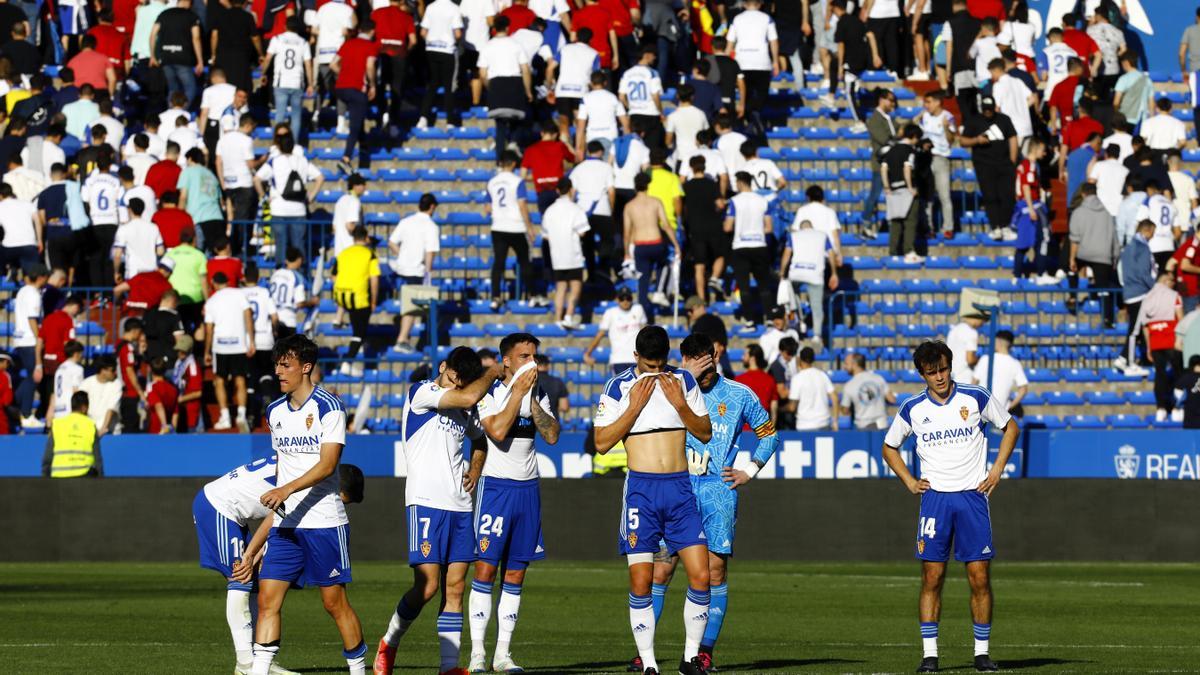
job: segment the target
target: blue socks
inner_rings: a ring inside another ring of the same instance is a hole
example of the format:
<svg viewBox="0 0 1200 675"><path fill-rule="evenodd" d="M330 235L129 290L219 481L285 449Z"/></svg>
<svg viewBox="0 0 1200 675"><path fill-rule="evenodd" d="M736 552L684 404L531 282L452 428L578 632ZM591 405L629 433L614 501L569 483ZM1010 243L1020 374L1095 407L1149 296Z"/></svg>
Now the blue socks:
<svg viewBox="0 0 1200 675"><path fill-rule="evenodd" d="M710 586L710 596L709 615L701 643L701 650L708 652L712 651L721 631L727 608L727 583Z"/></svg>
<svg viewBox="0 0 1200 675"><path fill-rule="evenodd" d="M655 622L657 623L660 619L665 601L665 596L668 586L664 584L653 583L652 586L652 599Z"/></svg>

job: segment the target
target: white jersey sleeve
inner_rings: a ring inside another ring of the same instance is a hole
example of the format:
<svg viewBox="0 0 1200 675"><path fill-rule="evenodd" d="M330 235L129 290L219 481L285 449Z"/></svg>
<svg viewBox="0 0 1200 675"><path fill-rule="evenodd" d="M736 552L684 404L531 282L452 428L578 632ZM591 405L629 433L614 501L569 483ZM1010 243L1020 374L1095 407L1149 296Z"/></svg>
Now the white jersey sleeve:
<svg viewBox="0 0 1200 675"><path fill-rule="evenodd" d="M1002 429L1006 427L1011 418L1011 414L1007 411L1005 406L1000 402L985 389L984 390L987 394L987 400L986 404L980 412L980 415L983 420L988 422L998 429Z"/></svg>
<svg viewBox="0 0 1200 675"><path fill-rule="evenodd" d="M906 404L902 404L900 409L893 419L884 439L885 444L893 448L900 448L908 437L913 432L909 422L908 412L911 406L906 407L907 401Z"/></svg>

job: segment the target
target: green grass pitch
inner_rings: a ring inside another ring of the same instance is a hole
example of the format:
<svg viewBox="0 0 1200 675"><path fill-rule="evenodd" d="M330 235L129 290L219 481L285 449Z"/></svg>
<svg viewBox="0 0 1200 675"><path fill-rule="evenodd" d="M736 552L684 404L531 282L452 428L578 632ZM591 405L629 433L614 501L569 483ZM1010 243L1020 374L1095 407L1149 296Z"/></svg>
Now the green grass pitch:
<svg viewBox="0 0 1200 675"><path fill-rule="evenodd" d="M233 666L232 648L224 619L224 583L216 574L189 564L0 564L0 673L230 673ZM996 605L991 652L1002 668L1033 672L1195 672L1200 661L1196 614L1200 601L1200 565L1146 564L999 563L993 568ZM730 608L716 658L723 672L760 673L830 672L912 672L921 657L915 612L918 568L914 561L882 564L735 562L731 565ZM619 673L634 652L627 619L625 571L619 559L590 563L546 562L533 566L527 579L513 651L515 660L534 673ZM322 609L315 590L291 593L285 608L281 664L303 673L346 672L335 628ZM411 573L403 563L359 562L349 591L372 652ZM971 672L971 630L963 570L956 564L947 583L941 629L942 669ZM436 673L435 607L428 608L401 643L398 673ZM682 646L682 571L671 590L657 640L660 664L673 673ZM470 639L464 634L464 667ZM495 618L488 639L494 640Z"/></svg>

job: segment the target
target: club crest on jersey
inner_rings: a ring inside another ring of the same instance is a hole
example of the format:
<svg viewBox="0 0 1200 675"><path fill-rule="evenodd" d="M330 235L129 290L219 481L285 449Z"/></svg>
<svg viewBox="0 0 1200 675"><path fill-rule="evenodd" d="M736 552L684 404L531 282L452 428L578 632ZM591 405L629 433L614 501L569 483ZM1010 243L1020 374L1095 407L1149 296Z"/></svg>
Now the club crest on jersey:
<svg viewBox="0 0 1200 675"><path fill-rule="evenodd" d="M965 422L969 416L969 412L968 407L962 406L959 411L961 417Z"/></svg>
<svg viewBox="0 0 1200 675"><path fill-rule="evenodd" d="M632 533L629 533L627 539L630 547L636 547L638 539L638 536L636 532Z"/></svg>
<svg viewBox="0 0 1200 675"><path fill-rule="evenodd" d="M305 420L306 430L310 430L314 420L314 416L310 412L307 416ZM965 413L965 407L964 410L964 415ZM965 415L964 418L965 420Z"/></svg>
<svg viewBox="0 0 1200 675"><path fill-rule="evenodd" d="M726 415L727 409L727 405L723 402L718 404L717 409L718 415L722 417Z"/></svg>
<svg viewBox="0 0 1200 675"><path fill-rule="evenodd" d="M486 553L490 545L490 541L489 537L485 536L479 540L479 546L481 553Z"/></svg>
<svg viewBox="0 0 1200 675"><path fill-rule="evenodd" d="M427 540L423 540L420 546L420 550L423 557L428 557L431 551L431 543Z"/></svg>
<svg viewBox="0 0 1200 675"><path fill-rule="evenodd" d="M924 540L919 538L916 545L918 554L923 554L925 548L925 544Z"/></svg>

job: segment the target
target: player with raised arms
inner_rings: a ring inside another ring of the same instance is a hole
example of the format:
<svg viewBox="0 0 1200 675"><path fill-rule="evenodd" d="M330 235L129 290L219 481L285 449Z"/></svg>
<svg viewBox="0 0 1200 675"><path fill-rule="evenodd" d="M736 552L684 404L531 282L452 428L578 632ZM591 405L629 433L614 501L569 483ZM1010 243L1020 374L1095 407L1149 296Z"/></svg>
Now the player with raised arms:
<svg viewBox="0 0 1200 675"><path fill-rule="evenodd" d="M282 604L291 585L318 586L324 607L334 620L343 642L343 654L351 675L365 674L365 645L359 620L348 600L345 586L352 580L349 550L349 527L344 505L339 496L338 468L345 441L346 413L341 401L311 381L317 358L317 345L307 336L296 334L282 339L274 345L272 356L282 396L267 407L265 417L277 459L277 486L261 494L260 503L276 513L266 535L259 578L259 610L254 642L253 675L267 675L280 646ZM254 560L257 550L248 549L245 558Z"/></svg>
<svg viewBox="0 0 1200 675"><path fill-rule="evenodd" d="M479 417L487 438L487 454L478 488L474 522L476 542L475 574L468 603L472 650L469 668L471 672L487 672L485 637L492 610L492 592L498 568L504 567L501 595L497 607L498 631L492 666L495 672L522 672L509 655L509 645L518 619L523 582L529 562L546 558L542 535L538 464L533 442L538 434L550 445L557 443L561 426L552 412L553 404L537 384L537 365L535 361L540 341L529 333L512 333L498 345L505 378L494 383L478 405Z"/></svg>
<svg viewBox="0 0 1200 675"><path fill-rule="evenodd" d="M619 543L620 553L627 556L630 580L629 609L630 623L645 675L659 675L654 649L655 619L651 596L654 555L663 539L670 554L681 557L690 583L684 607L685 645L678 672L684 675L704 673L698 655L709 612L709 573L704 529L688 472L686 437L690 433L703 443L713 438L709 414L699 387L691 374L667 364L670 345L666 330L654 324L640 329L635 341L635 366L615 376L604 386L594 419L594 445L601 455L623 441L629 462L622 508Z"/></svg>
<svg viewBox="0 0 1200 675"><path fill-rule="evenodd" d="M227 581L226 616L233 640L236 658L235 675L250 675L252 668L253 623L250 604L258 599L252 576L272 524L272 514L259 500L260 496L277 485L277 458L273 455L238 467L207 483L197 494L193 503L193 519L199 544L200 566L220 572ZM342 503L360 503L363 497L363 474L357 466L342 463L339 467L339 492ZM256 532L253 540L247 541L247 523L251 520L261 520L262 524ZM293 672L272 662L270 675L288 675Z"/></svg>
<svg viewBox="0 0 1200 675"><path fill-rule="evenodd" d="M456 347L440 365L437 378L411 385L402 413L402 439L407 466L406 494L409 564L414 573L414 584L400 599L379 646L374 665L376 675L392 674L397 644L425 605L442 589L442 599L437 625L442 673L460 674L467 671L458 667L462 628L462 602L469 562L474 562L476 542L472 525L472 495L484 465L486 446L482 441L484 432L474 408L505 369L500 362L485 370L477 353L468 347ZM473 441L470 462L463 455L463 441L468 437Z"/></svg>
<svg viewBox="0 0 1200 675"><path fill-rule="evenodd" d="M997 486L1020 433L1017 424L1003 405L982 387L955 383L951 377L952 350L942 341L925 341L913 353L914 366L927 385L926 390L902 403L886 435L882 450L885 462L911 492L921 496L915 556L922 561L922 584L919 599L919 617L924 653L918 672L938 672L937 640L942 590L952 542L956 560L965 563L971 593L970 606L974 627L976 671L998 671L989 656L992 604L990 561L994 556L989 506L990 495ZM921 479L914 478L899 451L909 435L916 436L916 450L921 466ZM987 469L987 425L1003 430L998 456L991 469Z"/></svg>
<svg viewBox="0 0 1200 675"><path fill-rule="evenodd" d="M713 669L713 652L725 618L728 600L727 575L735 529L738 497L737 488L749 482L771 458L779 446L779 438L769 414L762 406L756 394L745 385L722 376L717 372L715 347L711 338L704 334L693 333L681 343L682 366L696 378L706 404L712 428L712 439L704 443L690 433L687 437L689 472L703 523L707 546L711 605L698 656L705 671ZM656 623L661 614L666 592L679 558L667 554L665 548L661 548L655 561L652 597ZM758 442L750 461L743 469L733 469L743 425L753 430ZM642 671L639 658L634 660L629 669Z"/></svg>

